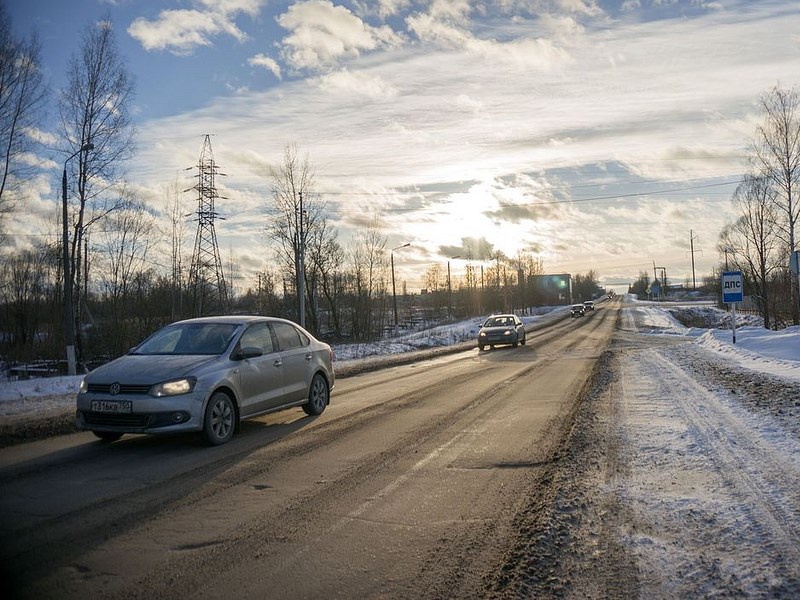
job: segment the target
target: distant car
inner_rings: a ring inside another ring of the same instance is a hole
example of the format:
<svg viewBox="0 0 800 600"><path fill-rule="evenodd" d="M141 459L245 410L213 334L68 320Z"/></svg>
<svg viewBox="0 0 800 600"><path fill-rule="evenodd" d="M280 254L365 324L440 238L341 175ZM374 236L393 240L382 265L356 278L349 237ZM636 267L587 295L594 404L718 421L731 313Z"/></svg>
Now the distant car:
<svg viewBox="0 0 800 600"><path fill-rule="evenodd" d="M487 346L493 347L496 345L509 345L516 347L520 344L524 345L526 342L526 334L524 326L521 320L515 314L500 314L490 316L483 324L478 333L478 348L482 351Z"/></svg>
<svg viewBox="0 0 800 600"><path fill-rule="evenodd" d="M593 301L592 300L588 300L583 303L585 311L593 311L595 310L595 306Z"/></svg>
<svg viewBox="0 0 800 600"><path fill-rule="evenodd" d="M185 320L164 327L125 355L90 372L82 381L77 399L76 423L79 429L91 431L104 442L113 442L126 433L162 434L184 432L200 432L208 444L217 445L229 441L243 419L299 405L309 415L320 415L329 403L334 377L331 348L294 323L278 318L250 316L220 316Z"/></svg>
<svg viewBox="0 0 800 600"><path fill-rule="evenodd" d="M585 315L585 308L583 304L575 304L570 308L571 317L580 317Z"/></svg>

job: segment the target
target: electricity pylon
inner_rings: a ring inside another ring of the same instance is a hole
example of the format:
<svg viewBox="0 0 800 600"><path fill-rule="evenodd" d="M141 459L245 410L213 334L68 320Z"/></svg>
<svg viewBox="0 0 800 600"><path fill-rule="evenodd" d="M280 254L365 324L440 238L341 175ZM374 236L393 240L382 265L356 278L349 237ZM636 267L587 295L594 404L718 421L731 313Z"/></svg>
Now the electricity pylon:
<svg viewBox="0 0 800 600"><path fill-rule="evenodd" d="M197 184L192 188L198 192L197 229L189 279L189 286L192 293L195 316L222 314L228 309L228 295L214 225L215 219L219 216L215 209L215 200L220 198L215 185L215 177L218 173L218 168L214 160L210 139L210 135L206 134L198 165Z"/></svg>

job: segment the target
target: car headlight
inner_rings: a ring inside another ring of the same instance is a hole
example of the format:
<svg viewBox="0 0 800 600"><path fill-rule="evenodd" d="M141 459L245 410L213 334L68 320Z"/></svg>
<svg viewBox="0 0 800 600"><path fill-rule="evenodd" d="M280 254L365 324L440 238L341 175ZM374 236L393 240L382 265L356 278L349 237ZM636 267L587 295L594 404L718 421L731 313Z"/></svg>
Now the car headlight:
<svg viewBox="0 0 800 600"><path fill-rule="evenodd" d="M512 331L510 330L506 330L503 335L508 336L512 335Z"/></svg>
<svg viewBox="0 0 800 600"><path fill-rule="evenodd" d="M177 380L169 381L157 384L151 387L149 393L151 396L160 397L180 395L190 393L194 388L196 381L194 378L183 378Z"/></svg>
<svg viewBox="0 0 800 600"><path fill-rule="evenodd" d="M486 332L482 331L480 333L479 331L479 336L484 337L487 335Z"/></svg>
<svg viewBox="0 0 800 600"><path fill-rule="evenodd" d="M88 383L86 378L83 378L80 384L79 390L79 394L85 394L88 390Z"/></svg>

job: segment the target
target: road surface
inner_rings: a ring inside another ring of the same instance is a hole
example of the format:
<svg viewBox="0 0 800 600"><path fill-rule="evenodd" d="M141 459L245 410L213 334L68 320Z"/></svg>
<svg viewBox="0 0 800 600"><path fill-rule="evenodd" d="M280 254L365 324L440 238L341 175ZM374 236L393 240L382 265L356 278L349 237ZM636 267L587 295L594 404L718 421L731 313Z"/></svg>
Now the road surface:
<svg viewBox="0 0 800 600"><path fill-rule="evenodd" d="M245 423L240 434L223 447L207 448L190 437L127 436L112 445L102 445L86 432L0 449L0 534L6 598L239 598L500 597L518 569L519 549L530 543L527 525L550 495L548 486L595 366L608 345L619 314L613 304L530 335L526 346L462 353L338 380L330 406L321 417L310 418L298 408Z"/></svg>

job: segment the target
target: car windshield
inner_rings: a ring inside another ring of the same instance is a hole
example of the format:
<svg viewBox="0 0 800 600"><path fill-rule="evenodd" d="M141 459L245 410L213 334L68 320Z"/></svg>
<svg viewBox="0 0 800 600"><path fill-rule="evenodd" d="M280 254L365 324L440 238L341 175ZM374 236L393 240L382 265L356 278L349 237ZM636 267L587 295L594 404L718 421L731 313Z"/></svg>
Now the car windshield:
<svg viewBox="0 0 800 600"><path fill-rule="evenodd" d="M508 317L491 317L484 323L484 327L496 327L513 326L514 323L512 318Z"/></svg>
<svg viewBox="0 0 800 600"><path fill-rule="evenodd" d="M132 354L143 355L217 355L223 353L227 348L236 332L238 325L225 323L177 323L161 329L134 350Z"/></svg>

